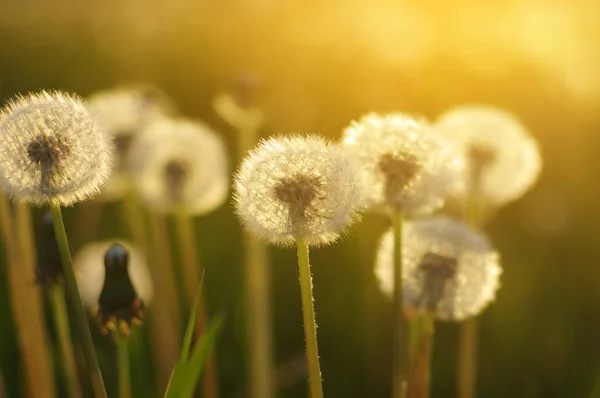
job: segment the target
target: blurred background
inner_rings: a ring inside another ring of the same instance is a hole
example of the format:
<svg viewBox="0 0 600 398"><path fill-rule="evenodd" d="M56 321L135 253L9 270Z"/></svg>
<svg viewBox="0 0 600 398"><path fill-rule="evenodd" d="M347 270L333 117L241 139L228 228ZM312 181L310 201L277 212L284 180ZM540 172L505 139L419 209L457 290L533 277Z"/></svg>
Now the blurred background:
<svg viewBox="0 0 600 398"><path fill-rule="evenodd" d="M489 103L515 112L541 144L545 169L535 189L517 202L499 210L487 228L504 261L503 285L495 302L481 317L481 356L478 397L587 397L600 370L600 265L597 166L600 143L600 2L593 0L434 1L364 0L343 1L193 0L0 0L0 99L38 89L61 89L84 95L132 81L154 85L166 92L184 115L204 120L220 132L235 154L235 132L216 115L211 106L215 94L229 89L241 78L251 78L259 87L256 103L267 115L263 136L281 132L317 132L335 139L349 122L367 112L405 111L434 117L451 106L467 103ZM326 397L388 397L390 389L390 304L378 289L372 270L375 244L388 221L375 215L367 215L342 243L312 252L316 309ZM206 272L205 289L210 313L225 312L228 318L216 351L222 397L243 398L248 382L240 228L228 204L197 221L199 250ZM274 336L281 397L307 397L302 362L304 346L295 251L271 249ZM0 266L0 368L9 398L22 396L18 350L3 270ZM436 335L432 396L452 398L455 393L457 325L441 324ZM114 206L103 206L98 232L74 235L78 225L100 208L100 204L84 203L85 210L67 209L67 229L74 252L89 240L125 237ZM134 397L155 397L151 361L141 331L139 357L133 358ZM110 389L114 389L116 373L109 339L97 334L101 363ZM231 158L232 172L238 160Z"/></svg>

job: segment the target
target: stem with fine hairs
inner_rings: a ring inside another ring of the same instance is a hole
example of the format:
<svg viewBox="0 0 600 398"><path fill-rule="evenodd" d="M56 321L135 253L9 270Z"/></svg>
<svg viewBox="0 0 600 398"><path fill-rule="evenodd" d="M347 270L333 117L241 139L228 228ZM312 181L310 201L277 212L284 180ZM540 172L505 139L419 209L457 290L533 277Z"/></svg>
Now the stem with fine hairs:
<svg viewBox="0 0 600 398"><path fill-rule="evenodd" d="M308 361L309 378L310 394L312 398L323 398L323 392L317 340L317 327L315 317L312 278L309 260L309 249L304 239L298 237L296 240L299 270L301 291L302 306L307 359Z"/></svg>
<svg viewBox="0 0 600 398"><path fill-rule="evenodd" d="M77 373L75 361L75 356L70 334L67 308L65 299L64 286L60 283L53 283L49 288L49 292L50 302L52 309L54 325L58 340L60 353L64 369L63 370L69 396L73 398L78 398L82 396L82 391L77 377Z"/></svg>
<svg viewBox="0 0 600 398"><path fill-rule="evenodd" d="M82 343L94 394L98 398L107 398L106 392L102 376L97 359L84 305L82 301L73 266L60 206L57 202L52 202L50 205L53 220L55 235L62 261L65 280L66 293L73 304L73 311L76 325L77 325Z"/></svg>
<svg viewBox="0 0 600 398"><path fill-rule="evenodd" d="M191 218L183 209L179 209L175 214L175 227L177 240L179 248L180 259L179 264L185 292L186 302L186 312L192 308L200 281L200 270L197 251L196 250L194 225ZM218 398L219 392L216 367L213 349L207 359L205 370L202 377L203 398ZM195 334L198 338L203 334L206 329L207 324L206 313L206 304L203 292L201 292L196 317Z"/></svg>
<svg viewBox="0 0 600 398"><path fill-rule="evenodd" d="M401 211L394 211L392 215L392 223L394 239L394 278L393 291L392 314L392 356L392 398L401 398L405 396L407 387L406 378L406 355L407 347L406 330L404 317L402 279L403 268L402 259L402 247L403 243L402 238L402 215Z"/></svg>
<svg viewBox="0 0 600 398"><path fill-rule="evenodd" d="M35 398L54 398L56 393L44 324L40 288L35 285L35 277L32 261L32 253L26 253L23 244L28 244L21 239L25 230L23 221L31 221L26 217L17 217L16 223L8 201L4 196L0 196L0 220L2 227L2 237L6 253L6 267L7 283L11 299L12 312L17 332L17 336L26 378L26 391L24 395ZM18 216L24 216L21 212Z"/></svg>
<svg viewBox="0 0 600 398"><path fill-rule="evenodd" d="M118 375L118 384L119 398L131 398L130 364L129 359L129 351L127 338L122 331L120 326L118 323L115 332L115 339L117 347L117 353L118 361L117 359Z"/></svg>

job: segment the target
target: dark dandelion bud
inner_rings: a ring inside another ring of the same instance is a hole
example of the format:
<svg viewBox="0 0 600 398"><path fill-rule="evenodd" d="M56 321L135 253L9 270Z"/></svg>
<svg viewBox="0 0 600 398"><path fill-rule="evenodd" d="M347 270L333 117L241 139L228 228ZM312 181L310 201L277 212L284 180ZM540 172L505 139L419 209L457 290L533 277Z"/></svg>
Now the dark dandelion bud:
<svg viewBox="0 0 600 398"><path fill-rule="evenodd" d="M97 317L99 321L103 332L114 331L118 326L122 333L126 335L131 334L131 324L141 324L145 314L145 308L142 299L138 296L136 291L130 278L128 269L129 263L129 253L127 249L120 244L116 243L109 248L104 257L105 273L104 284L99 299L99 305L97 313Z"/></svg>
<svg viewBox="0 0 600 398"><path fill-rule="evenodd" d="M57 283L63 278L63 269L59 250L55 237L52 215L49 210L39 222L37 230L38 234L37 249L38 255L36 273L36 282L46 284L52 284Z"/></svg>

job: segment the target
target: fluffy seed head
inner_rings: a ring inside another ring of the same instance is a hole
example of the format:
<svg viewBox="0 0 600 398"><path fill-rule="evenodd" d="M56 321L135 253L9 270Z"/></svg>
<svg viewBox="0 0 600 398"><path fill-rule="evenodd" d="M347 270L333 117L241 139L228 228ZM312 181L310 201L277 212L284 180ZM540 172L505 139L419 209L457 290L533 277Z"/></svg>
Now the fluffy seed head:
<svg viewBox="0 0 600 398"><path fill-rule="evenodd" d="M333 243L347 227L356 219L358 210L362 202L357 166L346 154L343 149L316 136L307 137L293 137L273 138L263 141L244 159L236 174L234 184L234 203L238 215L245 227L270 243L285 246L293 245L296 238L303 237L309 245L325 245Z"/></svg>
<svg viewBox="0 0 600 398"><path fill-rule="evenodd" d="M53 200L66 206L88 198L99 191L100 187L110 175L113 148L110 140L96 128L84 104L79 98L60 92L41 92L16 99L8 103L0 113L0 186L5 193L30 204L43 205Z"/></svg>
<svg viewBox="0 0 600 398"><path fill-rule="evenodd" d="M159 118L163 118L172 113L171 106L165 95L159 91L150 87L134 87L132 88L121 88L99 92L91 96L88 101L88 109L93 120L100 130L112 139L115 145L115 158L113 172L107 183L102 189L100 198L106 200L118 199L124 195L129 185L129 181L126 171L126 161L131 143L136 135L140 133L148 124Z"/></svg>
<svg viewBox="0 0 600 398"><path fill-rule="evenodd" d="M463 165L461 160L444 144L442 139L431 134L429 124L425 121L401 114L392 114L384 116L370 114L352 123L343 133L343 145L359 159L363 176L368 185L368 199L371 206L379 207L383 206L400 209L405 213L416 214L430 212L442 206L445 198L454 188Z"/></svg>
<svg viewBox="0 0 600 398"><path fill-rule="evenodd" d="M85 305L90 309L95 307L98 303L105 279L105 256L109 248L114 245L115 241L107 241L105 242L93 242L85 246L76 253L73 259L74 266L77 272L81 294ZM153 297L153 286L144 253L139 250L134 246L125 242L119 242L129 251L128 260L128 269L130 277L136 292L146 304L150 303Z"/></svg>
<svg viewBox="0 0 600 398"><path fill-rule="evenodd" d="M499 285L499 277L501 273L498 254L491 246L485 236L474 231L465 224L446 217L436 217L428 219L404 223L403 232L403 289L404 305L409 308L433 311L438 319L457 321L479 314L494 298ZM393 288L393 267L394 241L392 232L388 231L382 237L378 251L375 271L383 292L391 296Z"/></svg>
<svg viewBox="0 0 600 398"><path fill-rule="evenodd" d="M144 201L158 211L171 212L180 209L193 214L202 214L210 212L222 204L226 199L229 187L229 180L226 151L223 142L209 127L201 123L184 120L163 119L151 123L145 130L132 144L128 162L134 185Z"/></svg>
<svg viewBox="0 0 600 398"><path fill-rule="evenodd" d="M530 135L524 126L512 115L500 109L482 106L469 106L452 109L441 115L435 124L436 130L455 146L465 160L466 166L463 172L461 185L457 192L460 198L471 192L482 196L489 204L498 206L517 199L530 189L540 174L542 161L537 143Z"/></svg>

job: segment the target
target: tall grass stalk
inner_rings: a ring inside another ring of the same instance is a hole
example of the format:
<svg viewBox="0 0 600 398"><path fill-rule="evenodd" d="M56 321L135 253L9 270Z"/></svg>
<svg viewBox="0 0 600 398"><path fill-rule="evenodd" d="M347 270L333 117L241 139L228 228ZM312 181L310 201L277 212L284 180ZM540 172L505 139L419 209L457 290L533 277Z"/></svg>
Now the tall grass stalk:
<svg viewBox="0 0 600 398"><path fill-rule="evenodd" d="M195 232L192 218L182 208L175 213L175 227L180 256L181 274L185 292L187 312L193 308L197 290L200 282L200 270L197 251L195 241ZM218 381L214 354L214 350L211 350L207 359L205 371L202 376L202 389L204 398L217 398L219 395ZM201 292L197 309L195 328L195 335L198 337L202 336L206 330L207 325L206 310L206 303L203 292Z"/></svg>
<svg viewBox="0 0 600 398"><path fill-rule="evenodd" d="M66 292L73 305L72 306L75 320L82 343L85 358L90 376L93 391L96 398L106 398L107 396L102 376L94 349L94 346L86 314L84 305L82 301L73 266L67 237L65 229L60 205L53 201L50 205L53 221L56 240L59 248L64 272Z"/></svg>
<svg viewBox="0 0 600 398"><path fill-rule="evenodd" d="M477 344L478 340L477 323L477 317L473 317L463 321L460 325L459 335L458 362L458 398L473 398L476 390L477 370ZM471 193L468 197L465 206L464 218L466 222L474 228L478 230L482 228L483 220L483 204L477 189L473 188Z"/></svg>
<svg viewBox="0 0 600 398"><path fill-rule="evenodd" d="M250 366L251 388L253 398L272 398L274 394L272 333L270 285L268 253L267 246L250 232L244 232L243 240L244 250L245 291L247 296L247 324L250 343L249 350L250 358L249 362ZM243 120L238 122L238 159L243 159L247 153L256 143L258 139L258 132L255 124Z"/></svg>
<svg viewBox="0 0 600 398"><path fill-rule="evenodd" d="M309 256L309 249L303 238L297 238L296 240L300 280L305 340L308 363L310 392L312 398L323 398L323 392L317 340L317 329L315 317L313 292L312 277L310 269Z"/></svg>
<svg viewBox="0 0 600 398"><path fill-rule="evenodd" d="M69 397L76 398L82 397L82 390L78 380L76 366L75 356L69 326L68 314L65 299L64 286L60 283L54 283L49 288L49 299L52 310L54 326L57 336L63 367L63 371L68 391Z"/></svg>
<svg viewBox="0 0 600 398"><path fill-rule="evenodd" d="M130 362L129 359L129 350L127 338L121 330L121 326L117 324L115 331L115 339L117 347L118 384L119 398L131 398Z"/></svg>
<svg viewBox="0 0 600 398"><path fill-rule="evenodd" d="M17 336L25 370L27 396L35 398L55 398L55 386L45 330L39 287L35 285L34 270L31 260L32 253L26 253L21 240L23 228L15 221L7 199L1 195L0 200L0 221L2 225L2 236L6 252L6 267L7 279L11 300L12 311L17 332Z"/></svg>
<svg viewBox="0 0 600 398"><path fill-rule="evenodd" d="M393 350L392 369L392 398L398 398L405 397L407 388L406 377L406 357L407 345L405 321L403 314L402 267L402 213L396 210L392 215L392 223L394 238L394 277L392 309L392 346Z"/></svg>
<svg viewBox="0 0 600 398"><path fill-rule="evenodd" d="M144 211L133 191L130 191L124 199L121 206L122 214L127 226L128 231L133 242L140 247L146 256L150 268L150 272L154 288L154 298L147 317L149 325L150 341L153 352L162 360L154 361L155 373L158 379L157 386L159 391L163 391L168 384L172 369L177 360L181 337L181 325L179 315L179 308L173 276L169 271L170 257L164 255L162 248L166 243L160 239L162 234L154 230L160 227L160 222L152 219L148 228L144 215Z"/></svg>

